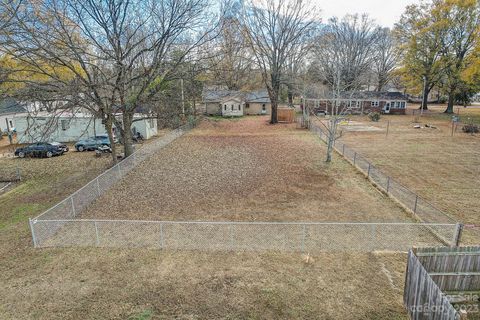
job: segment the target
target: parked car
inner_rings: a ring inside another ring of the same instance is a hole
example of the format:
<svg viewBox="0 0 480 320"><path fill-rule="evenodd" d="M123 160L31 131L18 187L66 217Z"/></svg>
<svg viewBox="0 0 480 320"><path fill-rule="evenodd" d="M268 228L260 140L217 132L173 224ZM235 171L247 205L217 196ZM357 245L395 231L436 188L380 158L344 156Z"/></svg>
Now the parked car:
<svg viewBox="0 0 480 320"><path fill-rule="evenodd" d="M56 146L57 146L65 152L68 152L69 151L69 147L65 144L64 144L57 142L50 142L49 144Z"/></svg>
<svg viewBox="0 0 480 320"><path fill-rule="evenodd" d="M47 157L49 158L57 155L61 155L65 152L63 147L49 143L43 142L38 142L40 143L35 143L27 146L16 149L14 155L23 158L27 156L36 157Z"/></svg>
<svg viewBox="0 0 480 320"><path fill-rule="evenodd" d="M95 150L100 146L107 146L111 147L108 137L101 136L98 136L94 137L78 141L75 145L75 149L80 152L85 151L90 151Z"/></svg>
<svg viewBox="0 0 480 320"><path fill-rule="evenodd" d="M95 138L98 138L105 139L109 140L108 134L99 134L101 135L96 135ZM118 140L114 132L113 135L113 140L115 144L118 143Z"/></svg>

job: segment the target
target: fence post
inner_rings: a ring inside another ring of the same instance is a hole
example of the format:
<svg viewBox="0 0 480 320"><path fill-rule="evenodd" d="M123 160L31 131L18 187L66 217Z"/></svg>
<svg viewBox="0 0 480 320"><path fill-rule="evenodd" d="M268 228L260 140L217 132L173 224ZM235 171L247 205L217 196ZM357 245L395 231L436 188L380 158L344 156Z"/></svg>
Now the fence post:
<svg viewBox="0 0 480 320"><path fill-rule="evenodd" d="M386 189L387 195L389 193L390 183L390 178L388 175L387 180L387 184Z"/></svg>
<svg viewBox="0 0 480 320"><path fill-rule="evenodd" d="M354 153L353 164L356 165L356 160L357 152Z"/></svg>
<svg viewBox="0 0 480 320"><path fill-rule="evenodd" d="M164 240L163 229L163 225L161 222L160 227L160 248L163 249L164 247Z"/></svg>
<svg viewBox="0 0 480 320"><path fill-rule="evenodd" d="M301 248L301 251L302 253L305 252L305 246L306 230L306 225L303 225L302 230Z"/></svg>
<svg viewBox="0 0 480 320"><path fill-rule="evenodd" d="M98 248L99 244L99 235L98 230L97 221L94 221L95 232L96 236L96 245Z"/></svg>
<svg viewBox="0 0 480 320"><path fill-rule="evenodd" d="M70 196L72 209L73 217L77 216L76 215L75 207L74 205L73 196Z"/></svg>
<svg viewBox="0 0 480 320"><path fill-rule="evenodd" d="M21 180L20 168L18 167L16 169L16 173L17 179L18 181L22 181Z"/></svg>
<svg viewBox="0 0 480 320"><path fill-rule="evenodd" d="M371 230L372 234L372 241L371 246L370 248L372 252L375 250L376 238L376 225L374 224L372 224Z"/></svg>
<svg viewBox="0 0 480 320"><path fill-rule="evenodd" d="M415 214L417 210L418 197L417 193L415 199L414 210L413 210Z"/></svg>
<svg viewBox="0 0 480 320"><path fill-rule="evenodd" d="M342 156L344 156L345 150L345 144L343 144L342 149Z"/></svg>
<svg viewBox="0 0 480 320"><path fill-rule="evenodd" d="M372 164L368 163L368 168L367 177L370 177L370 173L371 165Z"/></svg>
<svg viewBox="0 0 480 320"><path fill-rule="evenodd" d="M459 246L461 239L462 232L464 227L462 223L456 223L454 237L453 236L452 246L457 247Z"/></svg>
<svg viewBox="0 0 480 320"><path fill-rule="evenodd" d="M229 229L230 239L230 247L232 251L235 251L234 233L233 230L233 224L229 224L229 228L227 229Z"/></svg>
<svg viewBox="0 0 480 320"><path fill-rule="evenodd" d="M33 243L34 244L34 248L37 248L38 247L34 229L34 223L32 219L30 217L29 219L29 223L31 231Z"/></svg>

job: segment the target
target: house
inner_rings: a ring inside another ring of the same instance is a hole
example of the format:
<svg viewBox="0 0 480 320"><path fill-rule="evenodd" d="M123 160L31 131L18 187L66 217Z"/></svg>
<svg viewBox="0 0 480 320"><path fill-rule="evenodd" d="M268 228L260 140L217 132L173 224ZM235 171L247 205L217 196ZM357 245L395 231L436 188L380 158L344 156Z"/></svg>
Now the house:
<svg viewBox="0 0 480 320"><path fill-rule="evenodd" d="M203 98L203 102L205 105L205 113L209 115L235 116L252 115L256 115L271 114L271 103L267 92L263 90L259 91L244 92L232 90L218 89L205 89L202 94Z"/></svg>
<svg viewBox="0 0 480 320"><path fill-rule="evenodd" d="M341 109L350 111L354 113L361 113L378 112L386 114L405 114L407 103L407 97L400 92L394 92L358 91L356 92L344 92L340 93L340 97L336 99L331 98L307 99L307 106L313 108L317 112L323 112L328 114L332 114L332 110L335 101L339 104Z"/></svg>
<svg viewBox="0 0 480 320"><path fill-rule="evenodd" d="M56 114L42 111L35 114L25 115L19 115L14 118L16 125L18 143L30 143L42 141L74 142L85 138L92 137L96 135L107 134L105 127L101 119L95 118L91 113L78 113L63 112ZM135 114L131 128L133 133L139 132L146 140L157 134L157 119L149 118L142 114Z"/></svg>
<svg viewBox="0 0 480 320"><path fill-rule="evenodd" d="M16 126L15 127L14 117L17 115L26 115L27 112L24 106L23 106L15 100L11 98L7 98L0 101L0 128L1 132L14 131Z"/></svg>

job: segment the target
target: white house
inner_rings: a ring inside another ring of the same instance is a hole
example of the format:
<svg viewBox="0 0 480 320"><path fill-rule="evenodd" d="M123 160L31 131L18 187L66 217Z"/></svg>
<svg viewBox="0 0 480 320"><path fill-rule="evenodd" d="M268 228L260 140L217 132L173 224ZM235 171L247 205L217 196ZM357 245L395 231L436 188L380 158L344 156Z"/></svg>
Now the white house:
<svg viewBox="0 0 480 320"><path fill-rule="evenodd" d="M14 131L16 126L15 124L14 117L21 115L26 115L26 109L19 103L16 100L9 98L0 100L0 128L1 132Z"/></svg>
<svg viewBox="0 0 480 320"><path fill-rule="evenodd" d="M94 117L90 114L86 113L74 113L64 112L54 115L54 114L42 111L34 115L21 115L14 117L17 134L17 141L20 143L30 143L44 141L73 142L97 135L107 134L102 120ZM146 140L157 134L157 123L156 119L151 119L137 113L134 117L134 121L131 127L133 132L139 132Z"/></svg>
<svg viewBox="0 0 480 320"><path fill-rule="evenodd" d="M202 95L205 106L205 113L209 115L235 116L252 115L263 115L271 113L271 103L268 94L265 90L246 92L213 88L208 88L203 91Z"/></svg>

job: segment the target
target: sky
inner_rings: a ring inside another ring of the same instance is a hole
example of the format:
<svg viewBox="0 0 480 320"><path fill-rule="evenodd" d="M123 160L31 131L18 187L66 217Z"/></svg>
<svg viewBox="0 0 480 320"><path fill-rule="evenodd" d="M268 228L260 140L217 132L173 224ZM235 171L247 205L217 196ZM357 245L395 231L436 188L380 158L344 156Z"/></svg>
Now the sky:
<svg viewBox="0 0 480 320"><path fill-rule="evenodd" d="M341 0L315 0L311 1L321 10L322 21L325 22L333 16L342 17L346 14L351 13L349 14L360 13L358 14L368 13L370 17L374 19L379 25L392 28L399 19L404 10L407 5L420 2L417 0Z"/></svg>

